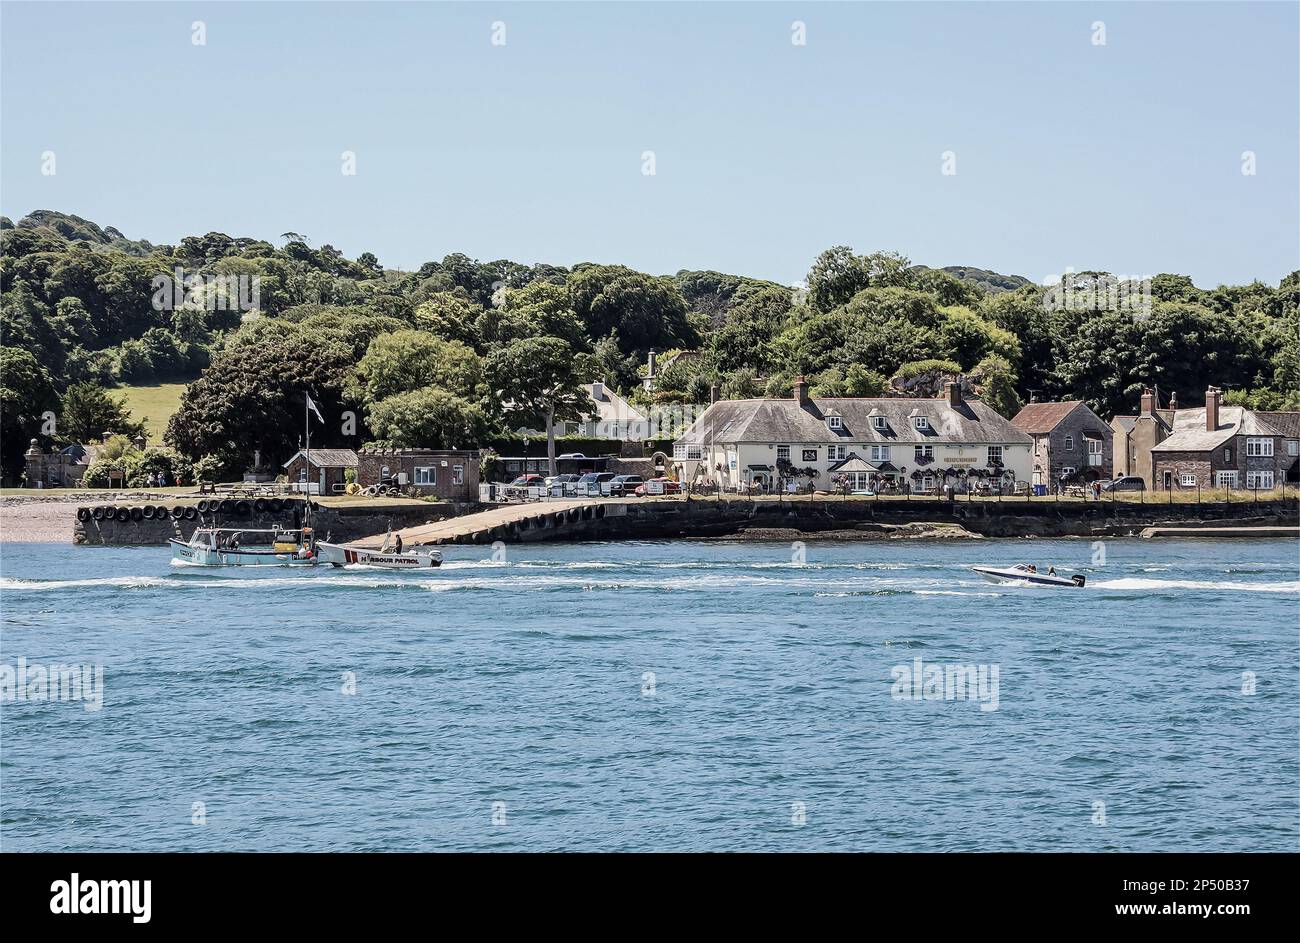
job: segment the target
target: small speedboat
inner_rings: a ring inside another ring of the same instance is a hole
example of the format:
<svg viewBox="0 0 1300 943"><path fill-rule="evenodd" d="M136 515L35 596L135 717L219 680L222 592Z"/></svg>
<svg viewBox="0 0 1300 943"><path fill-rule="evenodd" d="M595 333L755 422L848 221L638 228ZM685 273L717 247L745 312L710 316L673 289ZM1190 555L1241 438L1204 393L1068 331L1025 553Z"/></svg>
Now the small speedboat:
<svg viewBox="0 0 1300 943"><path fill-rule="evenodd" d="M1067 577L1039 572L1022 563L1011 567L972 566L972 569L990 582L999 583L1025 582L1034 585L1069 587L1084 587L1086 579L1085 575L1077 574Z"/></svg>
<svg viewBox="0 0 1300 943"><path fill-rule="evenodd" d="M320 540L316 545L317 555L321 562L340 567L348 565L361 565L394 569L415 569L441 566L442 558L440 551L424 546L405 548L400 552L386 546L379 549L364 548L346 544L336 544Z"/></svg>

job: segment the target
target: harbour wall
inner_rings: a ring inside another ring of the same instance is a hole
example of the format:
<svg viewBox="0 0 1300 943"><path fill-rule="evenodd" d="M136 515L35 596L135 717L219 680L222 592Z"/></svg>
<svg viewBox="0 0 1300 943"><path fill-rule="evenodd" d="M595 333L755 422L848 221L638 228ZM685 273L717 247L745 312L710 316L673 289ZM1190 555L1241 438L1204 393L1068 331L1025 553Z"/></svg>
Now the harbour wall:
<svg viewBox="0 0 1300 943"><path fill-rule="evenodd" d="M436 541L451 543L531 542L555 540L593 540L699 538L789 539L793 536L834 539L873 538L896 536L953 536L965 533L987 537L1138 537L1147 527L1174 528L1211 524L1237 527L1293 527L1300 523L1300 511L1295 500L1253 503L1171 504L1108 502L887 501L828 499L684 499L677 498L604 502L549 514L544 503L521 507L519 519ZM474 514L457 520L461 528L473 525ZM928 533L922 524L937 525Z"/></svg>
<svg viewBox="0 0 1300 943"><path fill-rule="evenodd" d="M247 514L237 510L197 512L196 502L158 501L118 505L86 505L86 516L78 512L73 531L73 543L81 545L130 546L165 546L170 538L188 540L197 527L216 525L221 527L259 529L303 526L307 501L300 499L286 499L278 510L248 508ZM468 508L449 502L412 502L370 502L332 506L313 505L311 523L320 539L347 541L369 535L444 519L455 515ZM127 508L127 520L118 520L116 515L97 520L92 513L95 507ZM195 508L194 517L172 516L175 508ZM153 516L145 518L144 507L153 508Z"/></svg>

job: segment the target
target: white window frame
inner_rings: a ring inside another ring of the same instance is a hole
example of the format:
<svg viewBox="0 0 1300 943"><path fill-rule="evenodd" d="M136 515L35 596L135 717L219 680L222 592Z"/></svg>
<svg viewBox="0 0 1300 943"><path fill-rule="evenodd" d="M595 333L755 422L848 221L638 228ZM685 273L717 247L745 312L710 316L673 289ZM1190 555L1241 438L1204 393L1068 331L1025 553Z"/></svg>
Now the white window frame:
<svg viewBox="0 0 1300 943"><path fill-rule="evenodd" d="M1233 470L1217 470L1215 476L1215 487L1234 489L1237 487L1237 472Z"/></svg>
<svg viewBox="0 0 1300 943"><path fill-rule="evenodd" d="M1300 441L1294 440L1287 440L1287 454L1290 456L1295 456L1300 453Z"/></svg>
<svg viewBox="0 0 1300 943"><path fill-rule="evenodd" d="M914 426L917 430L924 431L929 430L929 425L928 418L924 416L914 417Z"/></svg>
<svg viewBox="0 0 1300 943"><path fill-rule="evenodd" d="M927 458L932 459L934 456L934 449L933 445L923 444L918 444L914 446L914 459L918 459Z"/></svg>
<svg viewBox="0 0 1300 943"><path fill-rule="evenodd" d="M987 447L987 455L986 459L988 464L993 465L996 456L997 462L1004 463L1004 450L1002 445L991 445Z"/></svg>
<svg viewBox="0 0 1300 943"><path fill-rule="evenodd" d="M887 417L881 416L872 417L872 427L877 430L884 430L887 426Z"/></svg>
<svg viewBox="0 0 1300 943"><path fill-rule="evenodd" d="M1274 443L1272 438L1247 438L1246 443L1246 455L1249 457L1272 457L1274 454Z"/></svg>
<svg viewBox="0 0 1300 943"><path fill-rule="evenodd" d="M891 446L887 445L870 445L871 461L889 461L891 453Z"/></svg>
<svg viewBox="0 0 1300 943"><path fill-rule="evenodd" d="M1063 466L1061 469L1061 474L1068 476L1071 476L1075 474L1077 470L1074 466Z"/></svg>
<svg viewBox="0 0 1300 943"><path fill-rule="evenodd" d="M842 417L838 416L829 416L827 419L828 427L833 430L838 430L842 428Z"/></svg>
<svg viewBox="0 0 1300 943"><path fill-rule="evenodd" d="M1065 450L1074 451L1074 439L1072 435L1065 435L1063 442L1063 449Z"/></svg>
<svg viewBox="0 0 1300 943"><path fill-rule="evenodd" d="M790 445L778 445L776 448L776 455L777 461L786 460L784 461L789 461L790 451Z"/></svg>
<svg viewBox="0 0 1300 943"><path fill-rule="evenodd" d="M437 466L416 466L413 468L412 483L416 485L436 486L437 482Z"/></svg>
<svg viewBox="0 0 1300 943"><path fill-rule="evenodd" d="M464 465L454 465L453 470L452 485L464 485Z"/></svg>
<svg viewBox="0 0 1300 943"><path fill-rule="evenodd" d="M1223 452L1223 460L1228 463L1233 461L1232 446L1225 446Z"/></svg>
<svg viewBox="0 0 1300 943"><path fill-rule="evenodd" d="M1101 439L1086 438L1089 465L1102 465L1104 456L1104 446Z"/></svg>
<svg viewBox="0 0 1300 943"><path fill-rule="evenodd" d="M827 458L828 462L843 460L847 457L847 446L840 444L832 444L827 447L828 451Z"/></svg>
<svg viewBox="0 0 1300 943"><path fill-rule="evenodd" d="M1260 470L1246 472L1246 487L1249 489L1259 489L1270 490L1275 487L1274 471L1270 470Z"/></svg>
<svg viewBox="0 0 1300 943"><path fill-rule="evenodd" d="M1179 475L1179 483L1181 487L1194 487L1197 483L1197 478L1196 473L1184 472Z"/></svg>

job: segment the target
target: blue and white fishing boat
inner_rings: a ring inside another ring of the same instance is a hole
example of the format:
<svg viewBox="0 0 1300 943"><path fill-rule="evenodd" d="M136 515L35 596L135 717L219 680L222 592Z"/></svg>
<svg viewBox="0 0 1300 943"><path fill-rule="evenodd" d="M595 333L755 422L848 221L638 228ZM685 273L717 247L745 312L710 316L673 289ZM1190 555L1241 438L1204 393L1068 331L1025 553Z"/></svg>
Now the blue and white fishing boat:
<svg viewBox="0 0 1300 943"><path fill-rule="evenodd" d="M188 541L170 540L173 562L200 566L310 566L319 562L313 530L309 527L298 529L252 529L203 527L195 530Z"/></svg>

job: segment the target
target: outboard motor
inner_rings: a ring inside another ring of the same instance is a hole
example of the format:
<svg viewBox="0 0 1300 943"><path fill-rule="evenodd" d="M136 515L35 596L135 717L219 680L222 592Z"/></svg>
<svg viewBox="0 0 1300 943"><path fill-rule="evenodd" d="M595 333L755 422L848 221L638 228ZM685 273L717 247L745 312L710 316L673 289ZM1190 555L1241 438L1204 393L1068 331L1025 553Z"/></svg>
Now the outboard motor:
<svg viewBox="0 0 1300 943"><path fill-rule="evenodd" d="M1084 575L1076 574L1071 577L1071 580L1076 587L1084 587L1086 579Z"/></svg>

